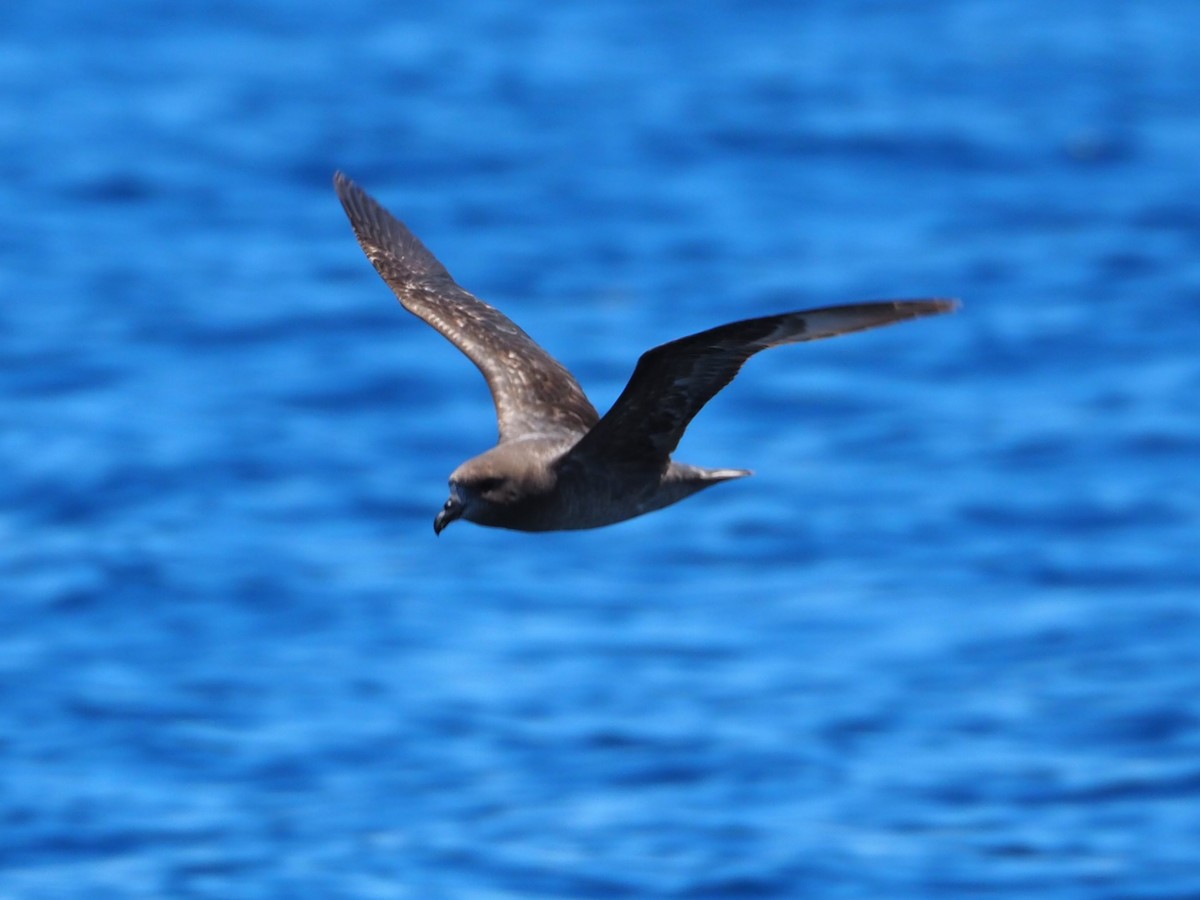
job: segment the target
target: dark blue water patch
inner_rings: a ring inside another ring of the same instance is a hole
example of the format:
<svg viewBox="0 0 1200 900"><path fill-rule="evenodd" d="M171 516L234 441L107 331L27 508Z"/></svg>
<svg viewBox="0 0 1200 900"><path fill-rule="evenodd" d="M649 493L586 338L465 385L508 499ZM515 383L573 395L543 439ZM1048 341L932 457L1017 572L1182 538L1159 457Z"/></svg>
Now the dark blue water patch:
<svg viewBox="0 0 1200 900"><path fill-rule="evenodd" d="M34 355L10 356L5 360L5 365L11 368L12 375L6 380L5 391L11 396L34 397L44 401L57 395L104 390L122 377L122 370L114 366L100 365L65 352Z"/></svg>
<svg viewBox="0 0 1200 900"><path fill-rule="evenodd" d="M386 328L395 324L394 316L377 312L331 316L315 316L300 314L270 321L231 323L227 326L214 328L180 323L178 329L164 329L161 323L147 324L146 331L137 337L158 343L181 344L201 352L210 347L226 353L244 353L258 345L271 345L278 346L302 337L304 344L311 345L316 337L318 347L356 336L366 335L380 328Z"/></svg>
<svg viewBox="0 0 1200 900"><path fill-rule="evenodd" d="M916 168L998 171L1019 170L1030 164L1011 155L976 145L958 136L931 135L914 140L911 135L885 134L879 135L861 134L839 135L801 133L789 136L781 134L774 128L764 128L756 133L749 130L718 131L710 137L717 150L740 156L761 156L822 161L835 166L868 165L904 168L909 175Z"/></svg>
<svg viewBox="0 0 1200 900"><path fill-rule="evenodd" d="M1193 207L1186 204L1168 203L1137 207L1130 225L1139 232L1159 232L1171 235L1185 235L1194 241L1200 233L1200 213Z"/></svg>
<svg viewBox="0 0 1200 900"><path fill-rule="evenodd" d="M1012 505L986 507L966 506L961 509L963 516L994 526L1009 527L1051 533L1072 533L1082 540L1099 533L1178 524L1190 521L1191 512L1183 506L1156 499L1135 499L1132 504L1115 506L1099 503L1095 500L1083 500L1064 507L1036 507L1022 509Z"/></svg>
<svg viewBox="0 0 1200 900"><path fill-rule="evenodd" d="M1194 745L1197 732L1197 721L1189 714L1181 713L1173 706L1156 709L1149 709L1118 717L1105 728L1105 737L1135 745L1168 745L1175 744Z"/></svg>
<svg viewBox="0 0 1200 900"><path fill-rule="evenodd" d="M154 197L158 192L154 183L132 171L105 174L74 186L69 196L71 200L86 203L115 204L124 207L129 205L146 201Z"/></svg>
<svg viewBox="0 0 1200 900"><path fill-rule="evenodd" d="M1121 450L1135 457L1151 462L1157 459L1167 461L1193 456L1200 448L1200 441L1197 437L1185 431L1155 429L1151 431L1142 431L1128 436L1121 441Z"/></svg>

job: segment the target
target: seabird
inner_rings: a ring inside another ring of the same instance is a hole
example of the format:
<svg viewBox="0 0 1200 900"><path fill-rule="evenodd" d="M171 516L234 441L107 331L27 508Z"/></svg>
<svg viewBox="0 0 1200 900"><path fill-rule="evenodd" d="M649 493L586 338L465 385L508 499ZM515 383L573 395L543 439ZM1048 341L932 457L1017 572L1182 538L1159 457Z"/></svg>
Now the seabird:
<svg viewBox="0 0 1200 900"><path fill-rule="evenodd" d="M575 530L605 526L669 506L715 484L752 474L744 469L702 468L670 459L691 419L733 378L752 355L772 347L860 331L955 309L956 300L922 299L861 303L786 313L733 322L655 347L642 355L626 387L610 410L601 418L574 377L509 318L460 287L447 270L409 230L340 171L334 177L335 188L365 254L405 308L438 330L482 371L493 396L499 427L498 446L461 464L449 477L450 496L434 521L435 534L459 518L482 525L525 531Z"/></svg>

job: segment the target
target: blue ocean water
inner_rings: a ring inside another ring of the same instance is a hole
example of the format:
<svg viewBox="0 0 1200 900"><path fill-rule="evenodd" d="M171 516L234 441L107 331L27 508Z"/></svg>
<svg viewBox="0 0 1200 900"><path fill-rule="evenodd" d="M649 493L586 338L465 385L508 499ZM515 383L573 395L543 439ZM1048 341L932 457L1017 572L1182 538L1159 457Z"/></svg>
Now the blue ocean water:
<svg viewBox="0 0 1200 900"><path fill-rule="evenodd" d="M1200 7L1186 2L732 3L313 3L46 2L6 9L0 33L0 890L2 898L1189 897L1200 895L1200 57ZM341 167L412 226L467 287L505 310L573 370L604 410L647 347L735 318L860 299L948 294L965 300L960 315L763 354L697 418L678 455L695 464L755 468L757 476L606 531L527 536L457 524L436 540L430 528L451 469L495 439L491 404L479 374L441 338L397 305L357 248L329 182Z"/></svg>

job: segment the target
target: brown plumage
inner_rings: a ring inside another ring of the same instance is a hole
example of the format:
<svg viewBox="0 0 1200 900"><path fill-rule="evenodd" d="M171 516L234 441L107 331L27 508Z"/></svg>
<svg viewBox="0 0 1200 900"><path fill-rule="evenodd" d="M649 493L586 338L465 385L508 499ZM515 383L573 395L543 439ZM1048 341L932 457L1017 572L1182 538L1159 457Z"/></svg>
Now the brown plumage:
<svg viewBox="0 0 1200 900"><path fill-rule="evenodd" d="M451 496L434 522L437 533L457 517L491 526L528 531L582 529L610 524L667 506L716 483L751 474L742 469L706 469L676 462L670 458L692 417L733 378L752 355L775 346L835 336L953 310L957 301L942 299L885 301L824 308L738 321L661 345L643 354L627 386L612 408L601 418L573 376L506 316L464 290L410 231L342 173L336 173L334 185L365 254L408 311L425 320L458 347L484 374L496 407L500 441L496 447L462 464L450 477Z"/></svg>

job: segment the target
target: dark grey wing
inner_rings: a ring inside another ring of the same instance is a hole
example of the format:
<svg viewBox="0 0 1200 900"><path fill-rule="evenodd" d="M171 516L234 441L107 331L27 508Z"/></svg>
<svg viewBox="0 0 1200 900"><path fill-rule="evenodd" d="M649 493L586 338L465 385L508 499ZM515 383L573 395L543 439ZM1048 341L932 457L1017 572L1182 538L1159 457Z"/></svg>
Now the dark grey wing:
<svg viewBox="0 0 1200 900"><path fill-rule="evenodd" d="M622 394L594 428L569 452L572 459L601 458L613 462L654 465L664 464L679 442L689 423L708 401L733 380L745 362L757 352L780 345L826 338L953 310L958 306L954 300L931 299L864 303L796 312L734 322L661 345L644 353Z"/></svg>
<svg viewBox="0 0 1200 900"><path fill-rule="evenodd" d="M335 188L364 252L404 307L427 322L460 349L483 373L495 402L501 442L536 433L583 433L593 426L600 417L572 375L504 314L462 289L429 250L400 222L340 171L334 178Z"/></svg>

